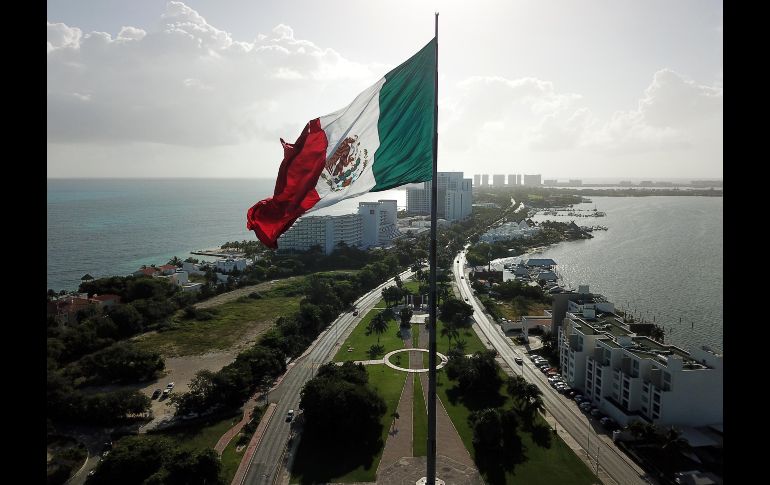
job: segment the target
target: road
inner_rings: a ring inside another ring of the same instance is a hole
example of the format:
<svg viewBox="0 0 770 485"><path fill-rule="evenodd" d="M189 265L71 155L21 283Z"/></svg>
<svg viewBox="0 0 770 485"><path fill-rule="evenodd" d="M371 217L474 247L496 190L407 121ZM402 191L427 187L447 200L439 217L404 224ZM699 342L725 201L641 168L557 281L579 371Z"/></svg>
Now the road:
<svg viewBox="0 0 770 485"><path fill-rule="evenodd" d="M263 485L272 484L276 481L282 468L285 453L291 429L291 424L284 421L289 409L294 409L296 413L299 408L300 392L305 383L312 378L318 367L332 359L339 342L343 342L353 330L355 326L381 298L381 289L393 285L393 279L390 279L356 301L355 305L359 311L358 317L347 312L343 314L328 327L308 348L302 356L298 358L295 364L286 374L279 387L270 394L269 400L276 403L276 408L272 418L264 433L263 437L252 458L242 483ZM398 275L403 281L412 276L412 271L406 271Z"/></svg>
<svg viewBox="0 0 770 485"><path fill-rule="evenodd" d="M456 282L462 296L474 309L474 318L485 338L494 348L515 374L522 375L529 382L535 383L542 392L546 410L555 418L559 426L572 436L575 440L588 454L592 463L592 471L595 470L597 455L600 469L612 478L604 481L610 483L643 485L648 483L640 477L646 473L615 446L610 437L605 434L598 434L597 430L602 431L601 426L582 413L574 402L550 387L544 374L524 355L516 352L510 339L505 336L500 326L492 322L485 313L483 305L476 300L467 278L465 268L466 262L464 251L455 256L454 271ZM516 364L514 357L522 357L523 365Z"/></svg>

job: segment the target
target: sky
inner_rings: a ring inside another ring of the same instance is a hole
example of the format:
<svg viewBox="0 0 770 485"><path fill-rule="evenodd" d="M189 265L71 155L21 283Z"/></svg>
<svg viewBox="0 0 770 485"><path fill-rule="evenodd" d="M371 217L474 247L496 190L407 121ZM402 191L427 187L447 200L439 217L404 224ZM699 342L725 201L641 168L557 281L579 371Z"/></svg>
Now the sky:
<svg viewBox="0 0 770 485"><path fill-rule="evenodd" d="M477 173L542 174L544 178L692 178L721 178L723 174L723 2L706 0L464 1L376 0L358 1L150 0L47 0L47 171L49 177L171 177L274 178L283 156L279 138L294 142L308 121L347 106L355 96L423 47L434 35L434 12L439 12L439 81L438 168L442 171L464 171L467 177Z"/></svg>

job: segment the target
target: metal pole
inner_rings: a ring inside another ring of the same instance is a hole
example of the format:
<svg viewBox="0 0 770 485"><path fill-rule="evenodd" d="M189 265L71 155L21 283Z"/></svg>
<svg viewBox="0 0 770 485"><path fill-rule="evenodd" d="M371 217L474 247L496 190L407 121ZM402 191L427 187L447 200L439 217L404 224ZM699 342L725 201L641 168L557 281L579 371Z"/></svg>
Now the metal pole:
<svg viewBox="0 0 770 485"><path fill-rule="evenodd" d="M433 149L433 160L431 190L431 231L430 254L429 327L429 378L427 410L428 424L426 485L435 485L436 471L436 266L437 198L437 132L438 110L437 106L438 90L438 13L435 12L435 45L436 67L434 81L434 124Z"/></svg>

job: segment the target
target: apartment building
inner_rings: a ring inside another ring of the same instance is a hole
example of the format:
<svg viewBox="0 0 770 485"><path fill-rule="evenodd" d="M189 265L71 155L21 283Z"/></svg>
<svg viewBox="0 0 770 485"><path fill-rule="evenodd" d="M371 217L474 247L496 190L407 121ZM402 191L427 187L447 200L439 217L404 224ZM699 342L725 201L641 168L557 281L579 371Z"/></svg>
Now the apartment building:
<svg viewBox="0 0 770 485"><path fill-rule="evenodd" d="M567 302L568 308L562 325L558 330L559 357L562 375L569 385L579 390L604 413L623 425L637 419L663 426L674 425L695 427L723 423L723 356L706 347L688 352L676 346L662 344L645 336L639 336L631 331L631 326L615 313L613 304L605 301L598 301L589 295L581 295L581 299Z"/></svg>

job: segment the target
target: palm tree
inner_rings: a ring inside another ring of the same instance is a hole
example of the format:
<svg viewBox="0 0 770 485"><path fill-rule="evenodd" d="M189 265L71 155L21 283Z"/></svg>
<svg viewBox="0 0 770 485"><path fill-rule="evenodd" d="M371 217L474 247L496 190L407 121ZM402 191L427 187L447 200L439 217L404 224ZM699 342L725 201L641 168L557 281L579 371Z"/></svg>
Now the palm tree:
<svg viewBox="0 0 770 485"><path fill-rule="evenodd" d="M457 339L456 337L456 342L454 348L454 349L458 350L461 354L464 354L467 347L467 341L462 339Z"/></svg>
<svg viewBox="0 0 770 485"><path fill-rule="evenodd" d="M544 403L541 390L534 384L526 384L523 395L523 406L522 410L528 417L533 418L536 412L543 412L544 408Z"/></svg>
<svg viewBox="0 0 770 485"><path fill-rule="evenodd" d="M455 326L450 323L444 322L440 333L442 337L445 336L448 338L448 342L451 347L451 342L452 338L459 338L459 332Z"/></svg>
<svg viewBox="0 0 770 485"><path fill-rule="evenodd" d="M379 341L380 335L386 332L388 328L388 322L383 317L381 313L378 313L372 320L367 328L366 333L367 337L373 333L377 334L377 343L379 346Z"/></svg>
<svg viewBox="0 0 770 485"><path fill-rule="evenodd" d="M409 326L410 324L411 319L413 315L413 311L409 308L405 307L401 309L400 314L400 318L401 326Z"/></svg>
<svg viewBox="0 0 770 485"><path fill-rule="evenodd" d="M182 265L182 261L179 257L175 256L169 260L167 264L172 265L179 267L183 266Z"/></svg>
<svg viewBox="0 0 770 485"><path fill-rule="evenodd" d="M507 390L510 396L511 396L515 399L519 399L523 396L525 389L527 385L527 382L522 376L518 375L517 376L509 378L507 382Z"/></svg>

